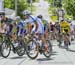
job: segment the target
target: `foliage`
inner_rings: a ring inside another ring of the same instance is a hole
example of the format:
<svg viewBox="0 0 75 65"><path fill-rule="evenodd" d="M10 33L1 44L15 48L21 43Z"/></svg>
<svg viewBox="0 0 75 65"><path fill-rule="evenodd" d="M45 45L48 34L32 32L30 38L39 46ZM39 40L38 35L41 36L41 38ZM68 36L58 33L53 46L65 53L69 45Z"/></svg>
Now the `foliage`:
<svg viewBox="0 0 75 65"><path fill-rule="evenodd" d="M27 10L30 6L31 5L27 3L26 0L17 0L17 14L21 16L21 13L23 10ZM15 0L4 0L4 7L7 8L14 9L15 11Z"/></svg>
<svg viewBox="0 0 75 65"><path fill-rule="evenodd" d="M68 15L72 15L74 20L75 18L75 0L63 0L64 5L63 6L65 9Z"/></svg>

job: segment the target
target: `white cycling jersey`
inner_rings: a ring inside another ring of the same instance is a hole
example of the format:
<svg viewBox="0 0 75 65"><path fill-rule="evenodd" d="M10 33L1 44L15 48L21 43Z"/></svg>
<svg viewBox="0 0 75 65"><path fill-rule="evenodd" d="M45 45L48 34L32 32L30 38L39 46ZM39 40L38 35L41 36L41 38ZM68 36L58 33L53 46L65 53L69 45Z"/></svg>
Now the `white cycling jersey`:
<svg viewBox="0 0 75 65"><path fill-rule="evenodd" d="M34 16L30 15L29 18L28 17L25 21L25 23L29 23L33 25L34 25L33 30L32 28L32 33L34 30L36 34L37 33L42 33L43 35L44 31L44 27L41 21L42 21L42 20ZM39 30L35 31L36 26L34 24L34 22L37 22L38 24L38 29Z"/></svg>

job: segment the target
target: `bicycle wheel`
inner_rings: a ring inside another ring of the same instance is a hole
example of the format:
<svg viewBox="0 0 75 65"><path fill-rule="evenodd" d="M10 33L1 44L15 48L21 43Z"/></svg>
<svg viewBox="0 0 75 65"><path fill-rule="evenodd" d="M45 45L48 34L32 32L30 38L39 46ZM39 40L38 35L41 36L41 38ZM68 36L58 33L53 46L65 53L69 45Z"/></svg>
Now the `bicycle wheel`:
<svg viewBox="0 0 75 65"><path fill-rule="evenodd" d="M62 45L62 41L60 40L58 40L59 44L58 45L59 48L63 46L60 45Z"/></svg>
<svg viewBox="0 0 75 65"><path fill-rule="evenodd" d="M43 52L43 53L46 58L50 58L50 57L52 54L52 46L49 40L47 40L45 41L47 42L42 44Z"/></svg>
<svg viewBox="0 0 75 65"><path fill-rule="evenodd" d="M16 51L19 56L23 56L25 53L25 42L20 38L17 40L18 46L16 47Z"/></svg>
<svg viewBox="0 0 75 65"><path fill-rule="evenodd" d="M2 57L7 58L9 56L11 49L10 42L8 40L4 40L1 45L1 53Z"/></svg>
<svg viewBox="0 0 75 65"><path fill-rule="evenodd" d="M0 35L0 46L3 40L3 36Z"/></svg>
<svg viewBox="0 0 75 65"><path fill-rule="evenodd" d="M3 37L4 36L0 35L0 51L1 49L1 45L3 41Z"/></svg>
<svg viewBox="0 0 75 65"><path fill-rule="evenodd" d="M34 59L37 58L38 54L38 46L36 42L37 41L31 40L27 43L29 44L26 44L26 51L27 55L30 59Z"/></svg>

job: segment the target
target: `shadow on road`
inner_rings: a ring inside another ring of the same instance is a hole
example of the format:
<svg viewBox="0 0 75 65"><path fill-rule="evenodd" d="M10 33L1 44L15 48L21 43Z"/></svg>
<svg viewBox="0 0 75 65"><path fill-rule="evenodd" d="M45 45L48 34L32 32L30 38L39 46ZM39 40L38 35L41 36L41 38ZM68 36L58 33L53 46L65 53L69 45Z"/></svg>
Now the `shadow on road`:
<svg viewBox="0 0 75 65"><path fill-rule="evenodd" d="M58 48L62 49L65 49L65 46L61 46Z"/></svg>
<svg viewBox="0 0 75 65"><path fill-rule="evenodd" d="M27 57L23 56L21 57L22 56L18 56L16 57L12 57L8 59L22 59Z"/></svg>
<svg viewBox="0 0 75 65"><path fill-rule="evenodd" d="M51 58L41 58L37 59L37 61L49 61L54 59Z"/></svg>
<svg viewBox="0 0 75 65"><path fill-rule="evenodd" d="M58 52L54 51L53 50L52 55L57 55Z"/></svg>
<svg viewBox="0 0 75 65"><path fill-rule="evenodd" d="M74 52L75 52L75 50L68 49L70 50L67 51Z"/></svg>
<svg viewBox="0 0 75 65"><path fill-rule="evenodd" d="M1 56L1 52L0 55L0 60L5 59Z"/></svg>
<svg viewBox="0 0 75 65"><path fill-rule="evenodd" d="M56 57L51 57L53 58L40 58L36 60L38 61L49 61L54 59ZM51 56L57 55L58 52L54 51L54 53L53 51Z"/></svg>

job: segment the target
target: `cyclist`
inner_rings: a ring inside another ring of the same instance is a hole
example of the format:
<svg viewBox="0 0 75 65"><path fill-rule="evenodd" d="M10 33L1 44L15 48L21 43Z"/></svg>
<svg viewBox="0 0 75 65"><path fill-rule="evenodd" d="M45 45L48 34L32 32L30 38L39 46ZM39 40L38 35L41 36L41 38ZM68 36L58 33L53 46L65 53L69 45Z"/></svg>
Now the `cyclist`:
<svg viewBox="0 0 75 65"><path fill-rule="evenodd" d="M51 40L55 39L55 26L51 21L50 23L50 36Z"/></svg>
<svg viewBox="0 0 75 65"><path fill-rule="evenodd" d="M73 31L74 39L75 41L75 23L73 28L74 30Z"/></svg>
<svg viewBox="0 0 75 65"><path fill-rule="evenodd" d="M63 20L61 20L60 25L60 27L61 35L64 36L64 40L65 48L68 49L68 45L70 44L69 38L70 32L70 27L69 23Z"/></svg>
<svg viewBox="0 0 75 65"><path fill-rule="evenodd" d="M45 44L44 33L44 27L42 23L42 20L32 15L31 15L29 11L25 10L24 12L23 10L23 17L25 21L25 26L27 23L28 28L27 32L33 34L38 34L40 40L41 38L43 44L44 42Z"/></svg>
<svg viewBox="0 0 75 65"><path fill-rule="evenodd" d="M0 32L3 33L7 32L8 35L12 30L13 26L12 25L12 21L14 21L10 18L8 18L6 17L4 11L1 15L1 31Z"/></svg>
<svg viewBox="0 0 75 65"><path fill-rule="evenodd" d="M49 25L47 20L43 19L43 16L42 15L38 15L37 17L42 20L42 24L44 25L44 30L45 34L44 32L45 36L45 39L48 39L48 33Z"/></svg>
<svg viewBox="0 0 75 65"><path fill-rule="evenodd" d="M70 24L70 30L71 28L70 33L70 40L73 41L74 39L74 35L73 34L74 30L74 26L71 22Z"/></svg>
<svg viewBox="0 0 75 65"><path fill-rule="evenodd" d="M56 22L55 25L55 32L57 41L59 41L59 40L60 28L59 22Z"/></svg>
<svg viewBox="0 0 75 65"><path fill-rule="evenodd" d="M24 20L20 20L17 25L17 34L18 36L22 36L24 33L25 29L24 24L25 26Z"/></svg>

